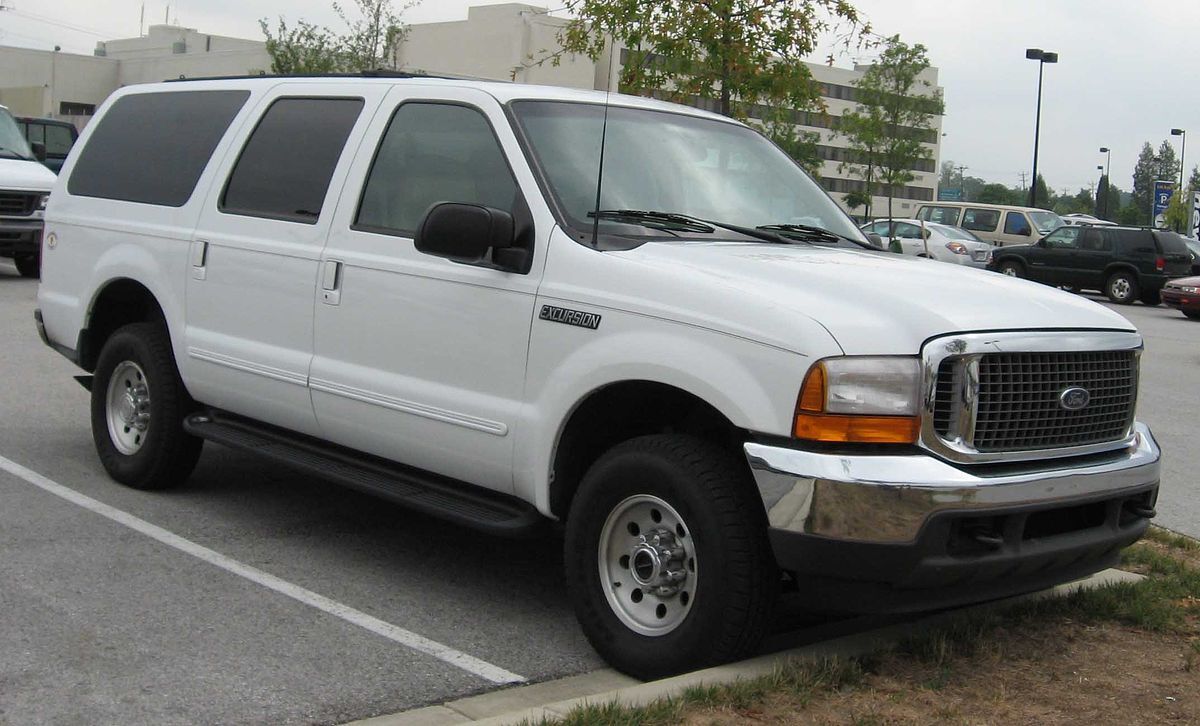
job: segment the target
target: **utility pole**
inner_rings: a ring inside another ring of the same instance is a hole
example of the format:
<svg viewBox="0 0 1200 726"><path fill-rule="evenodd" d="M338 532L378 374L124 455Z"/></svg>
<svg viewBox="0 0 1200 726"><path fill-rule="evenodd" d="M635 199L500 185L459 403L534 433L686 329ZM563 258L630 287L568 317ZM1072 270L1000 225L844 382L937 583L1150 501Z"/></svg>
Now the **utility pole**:
<svg viewBox="0 0 1200 726"><path fill-rule="evenodd" d="M1027 173L1022 171L1019 174L1021 181L1021 189L1023 193L1027 190L1026 181Z"/></svg>
<svg viewBox="0 0 1200 726"><path fill-rule="evenodd" d="M961 165L960 166L952 167L959 172L960 180L960 201L966 201L965 190L965 183L963 173L968 167Z"/></svg>

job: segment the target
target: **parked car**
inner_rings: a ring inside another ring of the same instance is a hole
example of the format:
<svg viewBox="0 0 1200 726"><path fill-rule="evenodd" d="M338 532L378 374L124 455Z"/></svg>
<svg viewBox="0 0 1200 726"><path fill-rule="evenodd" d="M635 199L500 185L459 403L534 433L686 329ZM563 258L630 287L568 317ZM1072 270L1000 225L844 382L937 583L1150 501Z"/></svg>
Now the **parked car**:
<svg viewBox="0 0 1200 726"><path fill-rule="evenodd" d="M952 226L912 219L878 220L860 227L864 232L878 234L884 241L887 248L904 254L930 258L940 261L982 268L986 267L991 258L993 247L966 230ZM922 226L926 237L922 238Z"/></svg>
<svg viewBox="0 0 1200 726"><path fill-rule="evenodd" d="M1196 275L1200 275L1200 241L1192 238L1185 237L1184 240L1191 256L1191 272Z"/></svg>
<svg viewBox="0 0 1200 726"><path fill-rule="evenodd" d="M1090 215L1081 213L1070 213L1061 216L1062 220L1066 225L1075 226L1084 226L1088 225L1097 226L1117 226L1116 223Z"/></svg>
<svg viewBox="0 0 1200 726"><path fill-rule="evenodd" d="M547 552L540 568L564 559L563 581L587 638L609 663L642 679L752 654L768 626L776 594L788 586L813 608L896 613L988 600L1076 579L1111 565L1149 527L1159 486L1159 448L1134 413L1142 339L1130 321L1100 305L1051 288L877 251L825 191L782 150L742 123L706 111L639 97L543 86L424 78L342 78L224 78L126 86L109 96L70 154L51 196L36 323L45 342L87 372L92 435L100 463L113 479L139 489L161 489L187 480L206 441L254 452L449 521L495 534L541 536ZM494 547L485 537L461 535L454 547Z"/></svg>
<svg viewBox="0 0 1200 726"><path fill-rule="evenodd" d="M1180 310L1188 318L1200 320L1200 276L1194 277L1179 278L1168 282L1162 289L1162 301L1164 305Z"/></svg>
<svg viewBox="0 0 1200 726"><path fill-rule="evenodd" d="M1032 245L1010 246L997 251L989 268L1010 276L1026 278L1051 285L1102 291L1115 303L1130 304L1140 299L1144 304L1157 305L1160 301L1160 291L1169 279L1190 274L1191 257L1183 238L1174 232L1131 227L1063 226Z"/></svg>
<svg viewBox="0 0 1200 726"><path fill-rule="evenodd" d="M45 146L37 142L29 144L7 108L0 106L0 258L12 258L21 276L34 278L39 275L41 238L43 229L43 216L49 194L56 176L39 162L45 157Z"/></svg>
<svg viewBox="0 0 1200 726"><path fill-rule="evenodd" d="M25 117L17 117L16 120L28 142L44 144L45 150L45 158L42 163L57 174L60 170L70 150L78 137L78 132L75 126L69 122L53 119Z"/></svg>
<svg viewBox="0 0 1200 726"><path fill-rule="evenodd" d="M1035 208L967 202L949 202L939 201L922 205L915 216L919 220L929 221L963 228L974 233L981 239L997 246L1026 244L1064 225L1062 218L1054 212Z"/></svg>

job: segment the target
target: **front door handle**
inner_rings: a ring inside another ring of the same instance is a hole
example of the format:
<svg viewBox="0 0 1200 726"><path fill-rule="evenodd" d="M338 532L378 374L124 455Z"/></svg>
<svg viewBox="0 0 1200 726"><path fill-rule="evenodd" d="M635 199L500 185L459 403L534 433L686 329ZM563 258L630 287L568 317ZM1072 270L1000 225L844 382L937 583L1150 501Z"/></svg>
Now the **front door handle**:
<svg viewBox="0 0 1200 726"><path fill-rule="evenodd" d="M323 263L322 274L322 283L321 287L322 301L327 304L336 305L340 304L340 297L343 273L343 265L341 261L333 260L327 260Z"/></svg>
<svg viewBox="0 0 1200 726"><path fill-rule="evenodd" d="M192 277L197 280L205 280L207 269L207 258L209 243L204 240L196 239L192 241L191 250L191 263Z"/></svg>

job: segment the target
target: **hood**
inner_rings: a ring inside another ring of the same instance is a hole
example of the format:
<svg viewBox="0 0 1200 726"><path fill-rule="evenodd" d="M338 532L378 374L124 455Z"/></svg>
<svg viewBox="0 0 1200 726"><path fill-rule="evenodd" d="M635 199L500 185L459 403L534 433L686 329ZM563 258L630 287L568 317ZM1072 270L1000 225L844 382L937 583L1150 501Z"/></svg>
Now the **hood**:
<svg viewBox="0 0 1200 726"><path fill-rule="evenodd" d="M687 305L709 321L725 319L740 330L754 329L756 317L767 330L779 330L778 316L805 317L825 327L847 354L915 354L926 340L943 334L1022 329L1136 329L1125 318L1087 299L1051 287L990 272L914 257L804 245L785 245L720 242L654 242L625 253L629 261L658 269L655 278L689 278ZM801 350L805 341L789 341L793 350Z"/></svg>
<svg viewBox="0 0 1200 726"><path fill-rule="evenodd" d="M49 192L55 183L57 176L40 162L0 157L0 189L23 191Z"/></svg>

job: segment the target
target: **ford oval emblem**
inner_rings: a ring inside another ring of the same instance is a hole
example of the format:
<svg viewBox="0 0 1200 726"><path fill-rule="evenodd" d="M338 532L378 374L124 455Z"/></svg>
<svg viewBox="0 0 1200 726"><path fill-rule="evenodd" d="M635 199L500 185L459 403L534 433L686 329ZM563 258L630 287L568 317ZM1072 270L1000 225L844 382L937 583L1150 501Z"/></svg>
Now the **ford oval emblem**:
<svg viewBox="0 0 1200 726"><path fill-rule="evenodd" d="M1078 387L1071 387L1062 391L1059 397L1059 403L1062 408L1071 411L1075 411L1080 410L1086 407L1090 401L1090 393L1085 389Z"/></svg>

